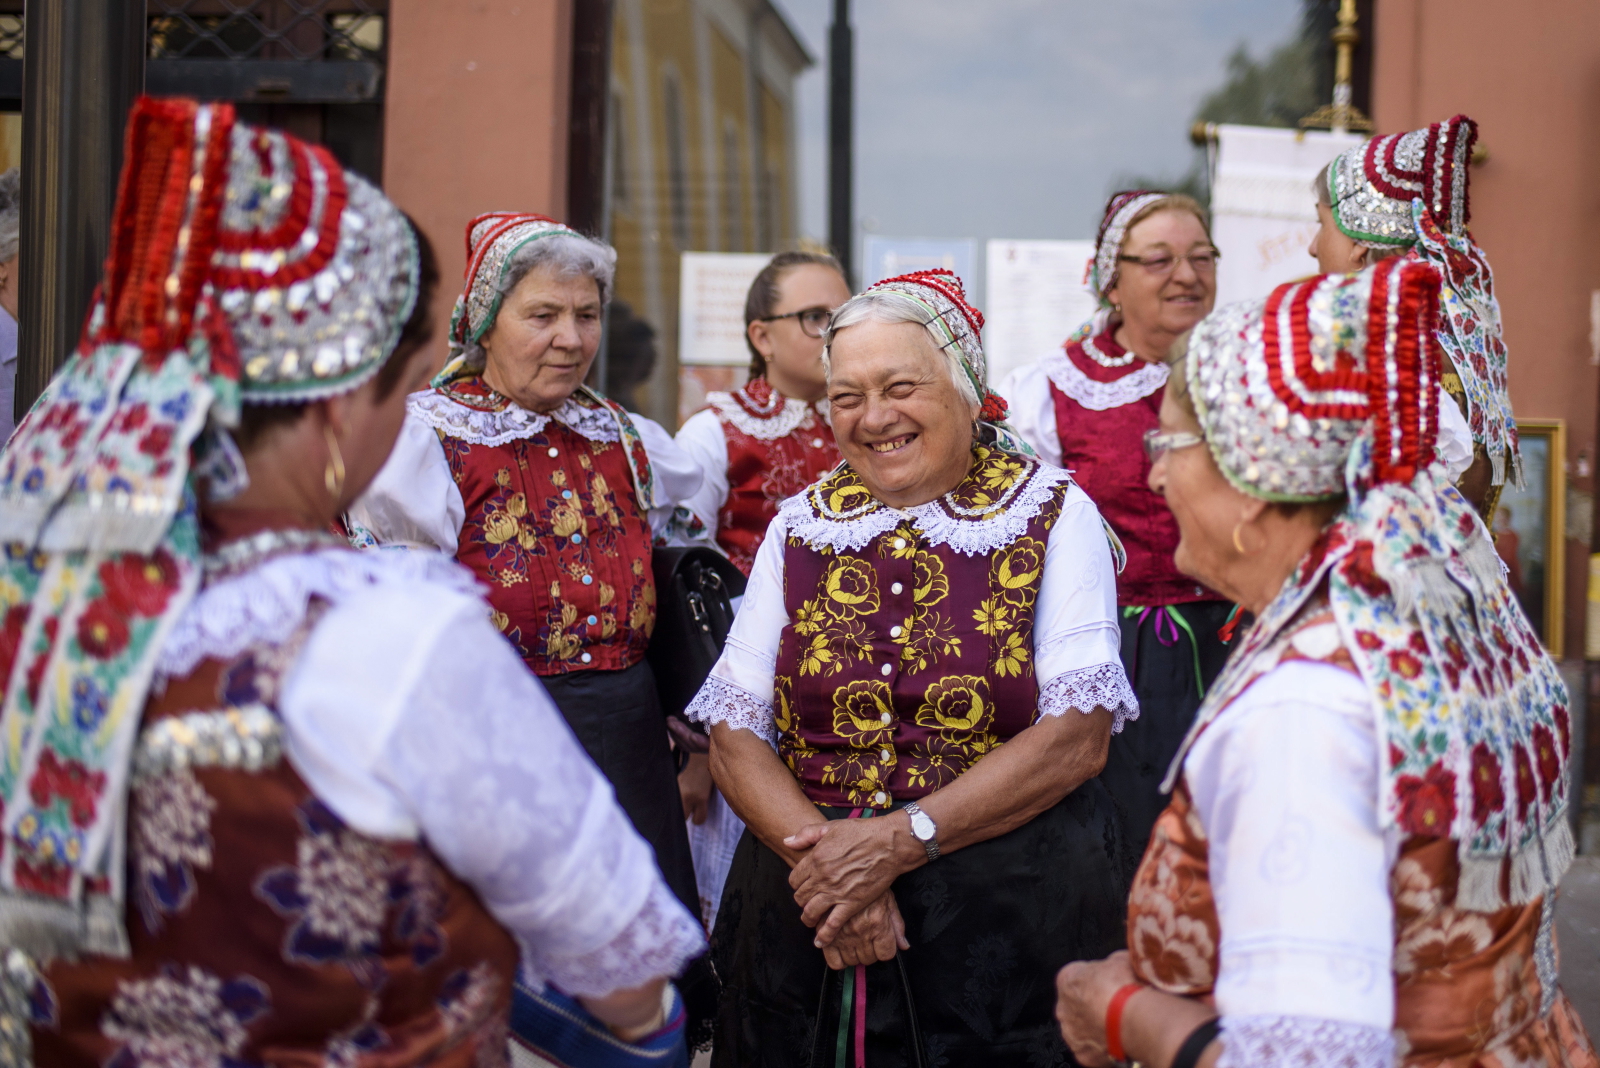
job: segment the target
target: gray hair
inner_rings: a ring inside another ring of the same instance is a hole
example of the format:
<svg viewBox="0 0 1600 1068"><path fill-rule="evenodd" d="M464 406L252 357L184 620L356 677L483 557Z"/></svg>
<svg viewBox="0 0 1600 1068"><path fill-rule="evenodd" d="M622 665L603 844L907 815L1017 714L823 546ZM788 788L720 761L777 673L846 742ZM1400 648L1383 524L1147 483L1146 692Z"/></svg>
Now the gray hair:
<svg viewBox="0 0 1600 1068"><path fill-rule="evenodd" d="M0 174L0 263L8 262L18 255L20 214L20 173L18 168L14 167Z"/></svg>
<svg viewBox="0 0 1600 1068"><path fill-rule="evenodd" d="M548 268L563 282L583 275L596 282L602 307L609 303L613 293L617 256L615 249L602 241L575 233L558 232L526 243L513 254L502 270L501 279L496 289L502 300L512 292L529 273L536 269ZM466 347L467 358L481 366L484 356L481 343L474 341ZM493 331L492 323L484 336Z"/></svg>
<svg viewBox="0 0 1600 1068"><path fill-rule="evenodd" d="M885 291L869 290L851 298L836 311L825 334L825 345L822 357L825 374L831 381L831 345L840 331L867 321L890 324L911 323L922 326L939 354L959 394L968 403L975 406L980 402L956 344L940 326L937 319L930 320L927 308L909 296L891 290Z"/></svg>

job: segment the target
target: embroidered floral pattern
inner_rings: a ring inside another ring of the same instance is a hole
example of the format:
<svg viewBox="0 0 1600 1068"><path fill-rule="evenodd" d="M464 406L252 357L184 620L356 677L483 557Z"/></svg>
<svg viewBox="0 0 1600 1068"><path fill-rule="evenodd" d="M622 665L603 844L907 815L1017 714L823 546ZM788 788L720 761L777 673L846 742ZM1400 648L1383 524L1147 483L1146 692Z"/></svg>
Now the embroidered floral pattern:
<svg viewBox="0 0 1600 1068"><path fill-rule="evenodd" d="M1192 807L1186 788L1174 793L1173 801L1157 820L1149 848L1135 878L1129 900L1129 945L1135 971L1142 980L1163 991L1188 996L1209 993L1216 979L1216 956L1220 938L1216 915L1207 884L1207 845L1197 820L1191 819Z"/></svg>
<svg viewBox="0 0 1600 1068"><path fill-rule="evenodd" d="M390 883L390 855L379 842L349 829L322 802L312 799L301 806L298 813L303 834L297 845L297 866L272 868L257 879L256 894L282 915L297 917L297 921L287 932L283 949L287 961L318 964L336 961L355 967L377 951L388 902Z"/></svg>
<svg viewBox="0 0 1600 1068"><path fill-rule="evenodd" d="M1111 382L1093 380L1072 361L1065 352L1055 352L1041 361L1051 383L1065 395L1085 408L1094 411L1105 411L1138 401L1163 388L1169 375L1169 369L1165 364L1137 361L1139 366Z"/></svg>
<svg viewBox="0 0 1600 1068"><path fill-rule="evenodd" d="M112 1068L231 1068L248 1039L247 1024L269 1008L269 992L263 983L247 975L225 980L198 967L173 967L152 978L120 982L101 1026L102 1032L121 1046L109 1063Z"/></svg>
<svg viewBox="0 0 1600 1068"><path fill-rule="evenodd" d="M146 929L159 933L165 916L186 910L195 893L193 869L211 867L213 845L209 823L217 805L188 768L178 767L163 774L139 778L133 786L130 839L137 898Z"/></svg>

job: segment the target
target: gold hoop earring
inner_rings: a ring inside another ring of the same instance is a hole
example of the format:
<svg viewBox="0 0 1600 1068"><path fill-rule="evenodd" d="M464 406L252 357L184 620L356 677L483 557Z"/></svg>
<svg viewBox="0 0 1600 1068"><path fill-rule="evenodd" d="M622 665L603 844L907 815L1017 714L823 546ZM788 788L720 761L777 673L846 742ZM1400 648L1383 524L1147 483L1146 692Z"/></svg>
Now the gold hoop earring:
<svg viewBox="0 0 1600 1068"><path fill-rule="evenodd" d="M324 424L323 430L330 456L324 471L325 486L336 505L340 500L346 476L346 470L337 438L330 426Z"/></svg>
<svg viewBox="0 0 1600 1068"><path fill-rule="evenodd" d="M1240 536L1240 530L1244 521L1240 521L1233 530L1232 537L1233 543L1236 550L1241 556L1247 555L1247 550L1243 545Z"/></svg>

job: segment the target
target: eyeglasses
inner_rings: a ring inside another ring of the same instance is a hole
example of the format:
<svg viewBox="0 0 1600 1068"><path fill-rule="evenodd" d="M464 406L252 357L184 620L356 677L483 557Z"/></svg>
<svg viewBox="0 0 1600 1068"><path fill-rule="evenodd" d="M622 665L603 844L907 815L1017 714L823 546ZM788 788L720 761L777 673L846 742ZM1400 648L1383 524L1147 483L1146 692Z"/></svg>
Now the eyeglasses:
<svg viewBox="0 0 1600 1068"><path fill-rule="evenodd" d="M815 338L822 338L832 318L831 310L818 306L779 315L761 317L756 321L769 322L792 318L797 319L802 330L806 335Z"/></svg>
<svg viewBox="0 0 1600 1068"><path fill-rule="evenodd" d="M1118 255L1118 261L1137 264L1153 274L1160 276L1170 275L1175 268L1178 259L1167 253L1158 253L1151 256L1142 257L1129 255ZM1181 258L1187 260L1192 270L1198 275L1211 275L1215 270L1220 254L1218 249L1212 247L1196 250Z"/></svg>
<svg viewBox="0 0 1600 1068"><path fill-rule="evenodd" d="M1143 443L1145 454L1153 466L1167 451L1186 448L1201 444L1205 441L1203 436L1185 432L1163 433L1152 428L1143 435Z"/></svg>

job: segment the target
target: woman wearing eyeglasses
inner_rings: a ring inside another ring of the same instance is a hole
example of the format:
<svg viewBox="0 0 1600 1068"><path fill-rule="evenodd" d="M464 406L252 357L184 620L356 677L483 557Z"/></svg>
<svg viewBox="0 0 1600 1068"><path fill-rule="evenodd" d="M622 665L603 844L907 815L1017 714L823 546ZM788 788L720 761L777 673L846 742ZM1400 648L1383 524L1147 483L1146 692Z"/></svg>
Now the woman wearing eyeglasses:
<svg viewBox="0 0 1600 1068"><path fill-rule="evenodd" d="M1140 190L1116 193L1107 204L1089 274L1102 309L1058 351L1013 373L1000 387L1011 406L1012 426L1049 462L1071 470L1123 542L1128 560L1118 579L1123 663L1140 701L1141 717L1113 739L1102 779L1122 813L1129 851L1123 867L1130 877L1165 801L1158 788L1207 688L1228 657L1224 632L1235 606L1176 570L1173 561L1179 530L1165 502L1147 486L1150 465L1141 439L1157 426L1169 348L1211 310L1215 296L1217 255L1202 208L1188 196Z"/></svg>
<svg viewBox="0 0 1600 1068"><path fill-rule="evenodd" d="M796 251L776 255L751 283L745 306L746 340L752 356L749 382L737 391L709 393L707 408L688 419L676 440L704 469L704 482L677 517L690 536L712 539L746 575L778 505L836 466L840 459L823 403L826 387L821 359L824 333L833 310L852 296L840 265L831 255Z"/></svg>
<svg viewBox="0 0 1600 1068"><path fill-rule="evenodd" d="M852 296L838 260L825 254L796 251L777 254L752 281L745 304L746 342L752 356L749 381L739 390L709 393L708 407L688 419L675 439L705 472L701 489L676 511L675 524L689 540L712 540L747 576L779 502L798 493L837 465L841 457L826 415L822 338L834 310ZM693 754L679 777L700 893L702 915L709 929L714 922L724 882L744 825L715 791L706 754Z"/></svg>

